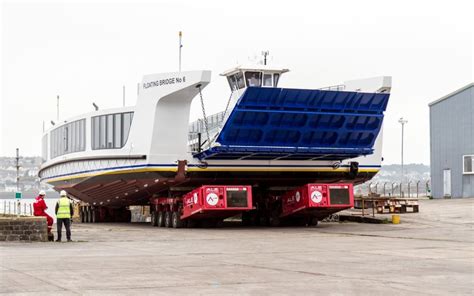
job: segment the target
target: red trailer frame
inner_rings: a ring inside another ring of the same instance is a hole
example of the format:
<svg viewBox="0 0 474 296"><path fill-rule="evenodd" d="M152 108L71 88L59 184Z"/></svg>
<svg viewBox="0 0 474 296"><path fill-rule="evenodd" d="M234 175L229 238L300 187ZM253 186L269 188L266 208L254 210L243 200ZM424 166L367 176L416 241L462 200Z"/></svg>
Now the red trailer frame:
<svg viewBox="0 0 474 296"><path fill-rule="evenodd" d="M353 189L353 185L349 183L339 184L307 184L301 187L286 193L282 196L282 206L280 218L301 213L310 213L317 214L318 212L337 211L353 207L354 203Z"/></svg>
<svg viewBox="0 0 474 296"><path fill-rule="evenodd" d="M178 228L182 227L191 226L193 221L200 220L204 220L215 223L221 221L226 218L254 209L252 203L252 187L247 185L234 185L230 186L222 185L204 185L184 195L173 198L165 197L154 197L150 199L152 210L152 224L156 226L162 226Z"/></svg>

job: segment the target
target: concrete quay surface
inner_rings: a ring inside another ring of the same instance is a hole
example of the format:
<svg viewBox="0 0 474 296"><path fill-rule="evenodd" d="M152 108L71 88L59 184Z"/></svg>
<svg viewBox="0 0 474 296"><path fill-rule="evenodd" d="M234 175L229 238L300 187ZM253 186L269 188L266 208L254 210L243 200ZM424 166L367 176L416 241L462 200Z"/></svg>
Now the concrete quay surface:
<svg viewBox="0 0 474 296"><path fill-rule="evenodd" d="M144 224L73 224L73 243L32 243L0 242L0 295L224 295L459 295L474 295L474 242L473 227L474 199L459 200L421 200L420 213L401 214L401 224L322 223L317 227L258 228L234 226L212 229L175 229L157 228Z"/></svg>

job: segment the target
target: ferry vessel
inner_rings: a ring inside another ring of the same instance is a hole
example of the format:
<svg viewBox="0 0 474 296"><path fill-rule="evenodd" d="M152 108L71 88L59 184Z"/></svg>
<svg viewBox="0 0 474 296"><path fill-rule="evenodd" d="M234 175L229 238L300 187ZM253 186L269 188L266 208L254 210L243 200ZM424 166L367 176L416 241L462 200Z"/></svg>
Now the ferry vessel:
<svg viewBox="0 0 474 296"><path fill-rule="evenodd" d="M143 79L135 106L96 111L70 118L46 131L42 138L43 162L39 174L41 180L92 206L119 210L131 205L149 205L152 197L178 197L203 185L251 185L254 211L276 195L310 183L344 183L357 184L371 179L380 169L382 158L382 124L391 89L391 78L387 76L348 81L333 87L308 89L280 88L279 83L288 69L262 65L236 66L221 74L229 82L230 94L221 95L227 107L221 112L207 116L202 92L211 80L211 71L192 71L146 75ZM201 100L203 118L190 123L190 109L193 99Z"/></svg>

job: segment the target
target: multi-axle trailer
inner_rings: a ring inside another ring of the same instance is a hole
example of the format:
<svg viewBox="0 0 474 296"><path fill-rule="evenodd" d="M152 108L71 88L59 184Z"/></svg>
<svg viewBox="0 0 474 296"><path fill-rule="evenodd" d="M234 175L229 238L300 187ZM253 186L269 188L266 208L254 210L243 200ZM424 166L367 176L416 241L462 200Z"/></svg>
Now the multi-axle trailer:
<svg viewBox="0 0 474 296"><path fill-rule="evenodd" d="M243 185L237 186L216 185L202 186L181 196L172 198L168 197L154 197L150 199L151 222L152 226L177 228L192 227L199 225L210 226L216 226L226 218L241 215L243 225L267 225L276 226L289 224L306 225L317 225L318 221L338 211L353 207L354 201L352 184L308 184L293 190L284 192L280 195L271 195L264 198L252 198L252 187Z"/></svg>

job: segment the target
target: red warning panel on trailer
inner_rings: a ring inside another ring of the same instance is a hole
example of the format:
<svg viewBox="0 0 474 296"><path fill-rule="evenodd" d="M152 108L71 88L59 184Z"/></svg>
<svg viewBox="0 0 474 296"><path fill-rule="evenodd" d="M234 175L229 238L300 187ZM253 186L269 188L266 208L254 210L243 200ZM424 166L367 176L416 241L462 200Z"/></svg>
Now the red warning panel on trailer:
<svg viewBox="0 0 474 296"><path fill-rule="evenodd" d="M315 208L349 208L353 207L354 200L353 197L353 184L307 184L290 192L288 192L282 196L282 216L286 216L306 209Z"/></svg>
<svg viewBox="0 0 474 296"><path fill-rule="evenodd" d="M244 186L241 185L237 186L202 186L190 192L183 196L183 212L182 219L196 214L202 214L207 212L219 210L219 211L226 210L248 210L252 209L252 195L251 186Z"/></svg>

